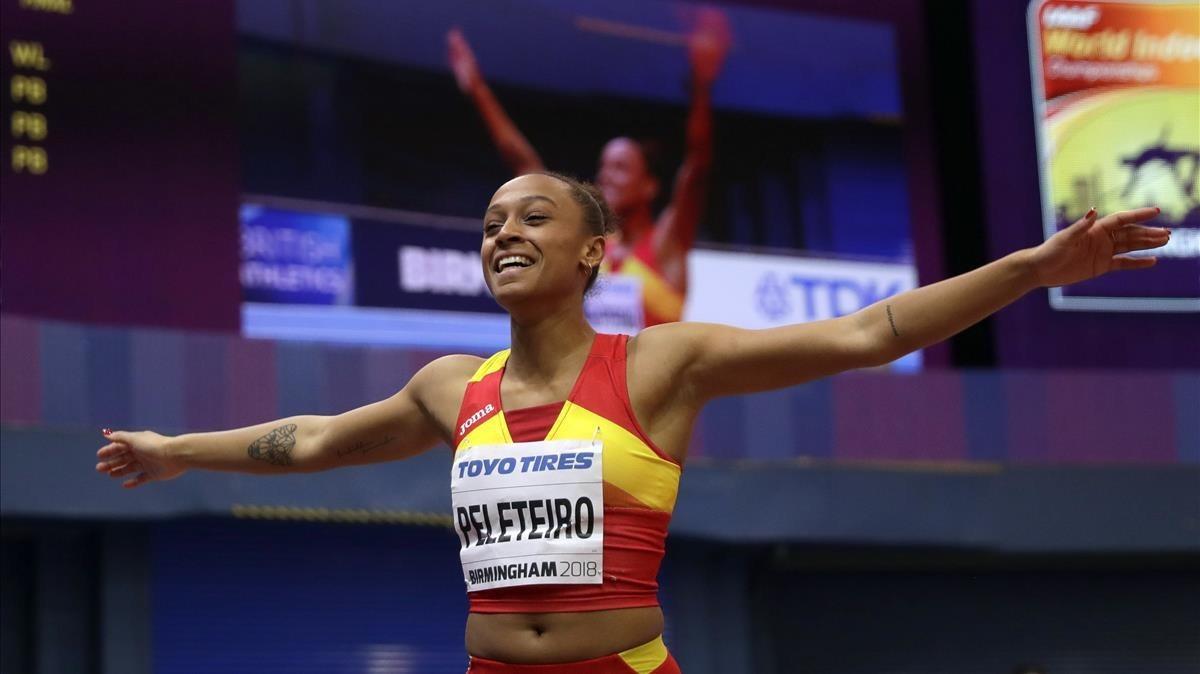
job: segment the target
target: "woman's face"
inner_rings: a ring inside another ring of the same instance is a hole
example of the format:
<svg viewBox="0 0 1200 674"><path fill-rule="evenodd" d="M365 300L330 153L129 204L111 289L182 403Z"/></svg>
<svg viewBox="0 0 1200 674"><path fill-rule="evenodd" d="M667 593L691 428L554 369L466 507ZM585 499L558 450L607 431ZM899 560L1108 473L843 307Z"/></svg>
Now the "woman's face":
<svg viewBox="0 0 1200 674"><path fill-rule="evenodd" d="M484 216L481 255L485 281L500 305L510 310L530 299L553 305L559 300L581 301L588 274L585 262L597 265L603 256L604 239L589 232L583 221L582 207L572 198L569 186L557 179L546 175L533 174L519 177L504 184L494 195Z"/></svg>
<svg viewBox="0 0 1200 674"><path fill-rule="evenodd" d="M643 153L637 142L629 138L620 137L609 141L602 151L597 176L597 186L603 191L606 201L616 214L626 216L641 208L649 208L658 194L658 181L650 172Z"/></svg>

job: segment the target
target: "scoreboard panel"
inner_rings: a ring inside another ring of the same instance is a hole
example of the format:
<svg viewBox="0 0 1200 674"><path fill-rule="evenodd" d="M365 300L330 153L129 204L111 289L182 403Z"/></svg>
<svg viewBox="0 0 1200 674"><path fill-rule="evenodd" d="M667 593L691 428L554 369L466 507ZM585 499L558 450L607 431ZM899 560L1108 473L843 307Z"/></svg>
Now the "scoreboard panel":
<svg viewBox="0 0 1200 674"><path fill-rule="evenodd" d="M238 254L235 42L232 0L197 1L0 0L0 84L0 184L3 194L0 217L3 311L78 321L149 324L216 329L238 328L237 258Z"/></svg>

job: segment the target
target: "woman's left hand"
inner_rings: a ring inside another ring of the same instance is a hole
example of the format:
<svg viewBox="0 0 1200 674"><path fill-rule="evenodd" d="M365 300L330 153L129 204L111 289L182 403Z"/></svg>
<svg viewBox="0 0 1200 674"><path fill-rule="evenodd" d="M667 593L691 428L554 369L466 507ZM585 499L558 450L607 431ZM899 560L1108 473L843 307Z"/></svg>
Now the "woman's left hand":
<svg viewBox="0 0 1200 674"><path fill-rule="evenodd" d="M1167 228L1149 227L1138 224L1158 216L1160 209L1150 207L1114 213L1099 219L1094 208L1083 218L1057 233L1035 248L1031 249L1029 259L1039 285L1049 287L1066 285L1090 279L1115 270L1148 268L1156 263L1156 257L1122 257L1124 253L1161 247L1169 241L1170 233Z"/></svg>

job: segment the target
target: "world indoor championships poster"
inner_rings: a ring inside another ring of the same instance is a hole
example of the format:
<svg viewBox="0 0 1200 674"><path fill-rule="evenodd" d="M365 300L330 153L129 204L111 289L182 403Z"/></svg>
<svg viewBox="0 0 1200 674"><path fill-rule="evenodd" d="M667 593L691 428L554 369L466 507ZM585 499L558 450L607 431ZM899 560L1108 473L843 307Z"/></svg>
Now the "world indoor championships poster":
<svg viewBox="0 0 1200 674"><path fill-rule="evenodd" d="M1200 311L1200 195L1197 178L1200 173L1200 2L1081 2L1034 0L1029 9L1030 46L1038 140L1044 228L1047 238L1084 215L1092 205L1104 213L1146 205L1159 205L1163 213L1151 224L1173 228L1170 244L1147 254L1159 257L1156 268L1134 274L1113 274L1050 292L1051 305L1062 310Z"/></svg>

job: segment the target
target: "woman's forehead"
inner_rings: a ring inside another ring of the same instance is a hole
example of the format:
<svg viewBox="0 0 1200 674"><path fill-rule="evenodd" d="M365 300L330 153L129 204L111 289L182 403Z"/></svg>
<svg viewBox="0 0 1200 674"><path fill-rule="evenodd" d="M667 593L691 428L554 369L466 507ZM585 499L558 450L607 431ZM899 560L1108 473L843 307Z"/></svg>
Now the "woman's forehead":
<svg viewBox="0 0 1200 674"><path fill-rule="evenodd" d="M561 181L553 177L539 174L530 174L517 177L507 182L499 188L493 196L489 204L489 208L495 205L513 203L528 200L532 197L538 196L546 199L557 205L562 205L565 187Z"/></svg>
<svg viewBox="0 0 1200 674"><path fill-rule="evenodd" d="M606 144L601 155L601 162L608 162L634 164L644 167L648 165L645 154L640 144L630 138L619 137L613 139Z"/></svg>

